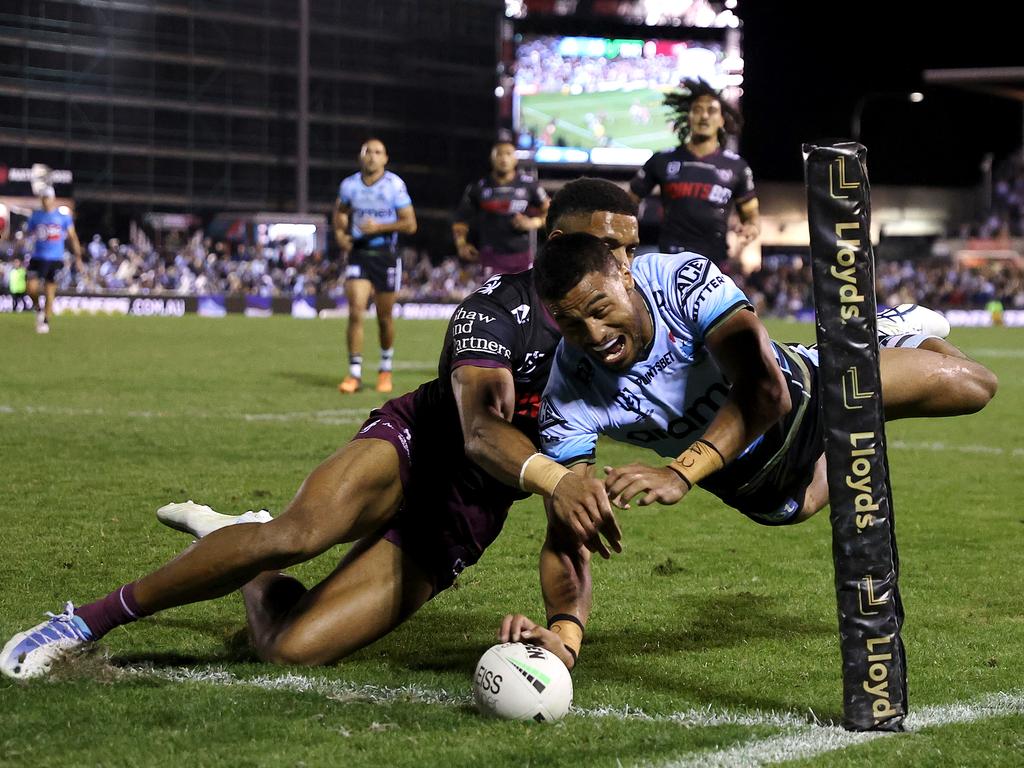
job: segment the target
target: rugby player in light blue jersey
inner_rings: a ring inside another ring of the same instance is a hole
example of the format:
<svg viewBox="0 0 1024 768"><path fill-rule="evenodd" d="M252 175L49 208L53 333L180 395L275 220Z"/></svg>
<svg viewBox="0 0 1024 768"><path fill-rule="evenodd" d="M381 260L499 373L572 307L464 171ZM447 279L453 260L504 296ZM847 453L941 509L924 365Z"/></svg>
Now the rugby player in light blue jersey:
<svg viewBox="0 0 1024 768"><path fill-rule="evenodd" d="M375 302L380 337L381 357L376 390L388 394L393 391L392 376L394 333L392 314L397 291L401 288L402 264L397 250L398 234L412 235L418 230L415 214L404 180L385 169L389 158L384 145L379 139L370 139L362 145L359 157L360 171L344 179L340 184L333 217L335 233L340 249L347 254L345 286L349 315L347 334L349 357L349 373L338 386L341 394L352 394L362 387L363 317L373 294Z"/></svg>
<svg viewBox="0 0 1024 768"><path fill-rule="evenodd" d="M65 240L70 242L78 270L82 269L82 250L70 213L59 211L53 187L45 187L40 196L41 208L32 213L26 225L29 236L34 238L33 251L27 269L27 291L37 312L36 329L38 333L49 333L56 291L56 275L64 265ZM41 280L44 284L46 297L45 306L41 306L39 285Z"/></svg>
<svg viewBox="0 0 1024 768"><path fill-rule="evenodd" d="M539 415L543 452L585 476L592 474L598 435L652 449L670 462L651 465L636 463L606 471L608 495L621 509L639 495L639 504L676 504L697 484L760 524L781 525L804 521L829 502L817 390L817 355L815 349L773 342L741 290L707 258L691 253L638 256L629 271L615 259L605 242L586 234L571 234L550 240L535 265L535 285L563 333ZM908 311L880 315L880 370L886 418L965 415L982 409L997 391L996 375L943 339L950 329L943 317L921 306ZM592 537L592 521L580 520L580 530Z"/></svg>

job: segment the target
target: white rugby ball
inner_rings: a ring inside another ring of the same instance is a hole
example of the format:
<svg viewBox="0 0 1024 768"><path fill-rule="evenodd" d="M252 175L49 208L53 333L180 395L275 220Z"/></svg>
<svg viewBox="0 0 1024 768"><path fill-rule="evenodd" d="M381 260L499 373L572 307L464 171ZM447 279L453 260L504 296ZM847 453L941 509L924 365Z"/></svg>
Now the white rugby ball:
<svg viewBox="0 0 1024 768"><path fill-rule="evenodd" d="M485 714L508 719L544 722L559 720L569 711L573 695L572 679L568 669L558 657L541 647L522 643L505 643L492 646L483 655L477 665L474 677L474 699L479 710Z"/></svg>

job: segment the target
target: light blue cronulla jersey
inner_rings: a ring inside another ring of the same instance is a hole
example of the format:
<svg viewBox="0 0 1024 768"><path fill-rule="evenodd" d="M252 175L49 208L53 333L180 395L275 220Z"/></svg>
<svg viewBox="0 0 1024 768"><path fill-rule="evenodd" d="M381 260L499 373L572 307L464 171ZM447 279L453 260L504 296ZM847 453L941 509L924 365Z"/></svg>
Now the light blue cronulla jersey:
<svg viewBox="0 0 1024 768"><path fill-rule="evenodd" d="M742 291L707 258L687 252L673 255L649 254L637 258L631 267L637 288L651 312L655 332L648 352L628 372L618 373L597 365L580 349L561 341L539 412L543 453L564 464L594 457L598 434L607 434L613 439L647 447L666 457L675 457L702 434L728 395L729 385L704 344L706 333L735 312L751 306Z"/></svg>
<svg viewBox="0 0 1024 768"><path fill-rule="evenodd" d="M65 250L65 242L69 230L73 225L73 220L70 215L56 210L48 212L44 210L35 210L31 215L27 224L27 229L34 238L34 244L32 260L47 261L63 261Z"/></svg>
<svg viewBox="0 0 1024 768"><path fill-rule="evenodd" d="M357 247L367 249L392 249L396 246L398 237L397 232L365 237L360 229L360 223L369 217L378 223L388 224L398 221L397 211L412 204L405 182L397 175L386 170L382 177L371 185L365 185L359 172L344 179L339 186L338 198L342 203L350 208L351 226L350 233Z"/></svg>

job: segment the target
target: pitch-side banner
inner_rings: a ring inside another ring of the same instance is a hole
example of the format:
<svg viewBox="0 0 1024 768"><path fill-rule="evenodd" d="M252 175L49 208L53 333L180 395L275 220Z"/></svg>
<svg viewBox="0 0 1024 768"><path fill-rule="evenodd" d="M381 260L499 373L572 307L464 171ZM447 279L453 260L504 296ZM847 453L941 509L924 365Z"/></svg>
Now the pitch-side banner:
<svg viewBox="0 0 1024 768"><path fill-rule="evenodd" d="M902 730L907 709L905 656L901 636L903 609L898 587L899 568L886 449L875 317L874 262L870 238L870 192L864 147L852 142L824 146L804 145L804 151L820 371L821 405L826 431L826 447L844 691L844 727L853 730Z"/></svg>

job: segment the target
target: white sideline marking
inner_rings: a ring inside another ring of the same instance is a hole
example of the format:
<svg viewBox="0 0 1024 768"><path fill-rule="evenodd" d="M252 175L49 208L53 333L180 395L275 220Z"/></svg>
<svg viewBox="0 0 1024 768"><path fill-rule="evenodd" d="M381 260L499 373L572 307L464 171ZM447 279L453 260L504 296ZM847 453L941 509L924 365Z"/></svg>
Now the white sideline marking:
<svg viewBox="0 0 1024 768"><path fill-rule="evenodd" d="M1024 358L1024 350L1020 349L984 348L971 348L966 350L971 356L985 357L1008 358Z"/></svg>
<svg viewBox="0 0 1024 768"><path fill-rule="evenodd" d="M853 733L834 725L819 725L809 722L809 718L788 712L693 709L661 715L654 715L628 708L573 708L572 716L586 718L604 718L673 724L685 728L731 725L782 728L784 733L739 744L722 750L691 755L657 765L661 768L743 768L812 757L892 735L878 732ZM192 683L228 687L254 687L262 689L317 694L332 700L363 701L374 704L413 702L455 707L470 706L473 701L469 695L411 685L396 687L352 683L294 674L241 677L222 669L166 668L136 666L122 669L125 676L146 677L181 683ZM990 718L1024 714L1024 692L990 694L973 702L931 706L912 711L905 720L908 731L972 722Z"/></svg>
<svg viewBox="0 0 1024 768"><path fill-rule="evenodd" d="M848 732L837 726L821 726L803 725L789 732L719 750L660 764L660 768L744 768L812 757L896 734L873 732L860 733ZM912 712L906 718L907 731L917 731L924 728L966 723L996 717L1024 714L1024 692L991 694L971 703L959 703L926 707Z"/></svg>
<svg viewBox="0 0 1024 768"><path fill-rule="evenodd" d="M29 415L33 414L74 417L95 417L117 419L151 419L242 420L248 422L312 422L324 425L343 425L360 424L369 417L370 408L348 408L308 411L253 413L237 413L190 411L181 412L167 411L116 411L103 409L75 408L52 406L22 406L0 405L0 416L6 414ZM990 445L954 444L938 441L915 441L893 440L887 444L892 449L921 450L1002 456L1024 459L1024 448L1006 448Z"/></svg>

